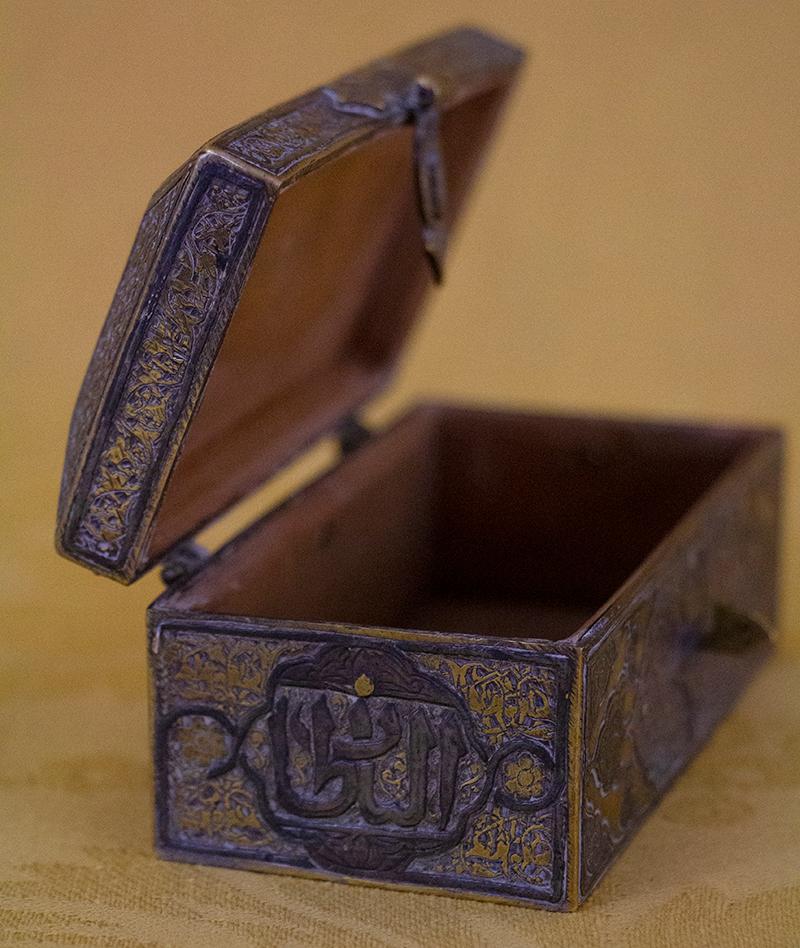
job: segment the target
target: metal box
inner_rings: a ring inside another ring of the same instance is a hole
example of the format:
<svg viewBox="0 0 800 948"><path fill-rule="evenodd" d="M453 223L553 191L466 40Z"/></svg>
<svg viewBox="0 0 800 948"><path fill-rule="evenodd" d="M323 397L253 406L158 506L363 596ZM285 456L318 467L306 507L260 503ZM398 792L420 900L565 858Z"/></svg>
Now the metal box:
<svg viewBox="0 0 800 948"><path fill-rule="evenodd" d="M94 570L128 583L160 561L168 588L149 610L157 848L166 858L466 894L560 909L576 908L731 704L766 653L775 614L781 437L769 430L531 414L449 405L422 405L379 432L361 424L359 409L384 386L429 285L441 279L449 232L522 56L517 49L475 30L459 30L398 53L221 134L167 181L148 207L84 383L71 426L59 511L58 549ZM326 435L341 438L341 461L210 557L192 543L197 531Z"/></svg>

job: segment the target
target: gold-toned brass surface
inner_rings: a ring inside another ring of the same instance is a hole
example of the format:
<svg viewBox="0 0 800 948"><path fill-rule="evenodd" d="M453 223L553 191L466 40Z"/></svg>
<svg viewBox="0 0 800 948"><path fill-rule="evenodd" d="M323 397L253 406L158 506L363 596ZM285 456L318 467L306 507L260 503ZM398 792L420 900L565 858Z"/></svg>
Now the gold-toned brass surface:
<svg viewBox="0 0 800 948"><path fill-rule="evenodd" d="M563 910L577 908L723 716L769 650L775 616L781 436L771 429L557 416L432 404L410 412L384 430L371 430L354 414L387 377L431 279L440 280L451 225L520 60L518 49L466 28L399 52L216 137L157 193L143 224L74 416L62 488L58 538L62 552L111 577L129 582L163 557L168 589L150 609L157 848L168 858L486 897ZM341 459L330 470L209 557L193 543L196 531L326 433L341 431Z"/></svg>

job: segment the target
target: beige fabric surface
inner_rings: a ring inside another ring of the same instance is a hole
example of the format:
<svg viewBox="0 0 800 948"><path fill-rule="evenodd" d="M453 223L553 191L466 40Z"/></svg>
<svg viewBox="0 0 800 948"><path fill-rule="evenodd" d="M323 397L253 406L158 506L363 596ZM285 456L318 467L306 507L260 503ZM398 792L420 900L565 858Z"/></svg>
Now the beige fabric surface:
<svg viewBox="0 0 800 948"><path fill-rule="evenodd" d="M0 567L0 945L150 946L327 946L796 945L800 943L800 493L795 446L800 430L799 196L800 4L776 0L541 2L456 0L404 3L111 0L7 0L2 4L3 128L2 309ZM67 423L81 377L149 194L197 145L227 126L394 46L461 21L482 22L529 46L534 53L452 253L446 284L427 311L383 410L394 411L421 394L526 407L779 423L789 431L782 648L711 744L679 781L583 910L571 917L477 902L162 863L152 856L144 610L160 588L156 576L124 589L57 559L51 548L56 496Z"/></svg>

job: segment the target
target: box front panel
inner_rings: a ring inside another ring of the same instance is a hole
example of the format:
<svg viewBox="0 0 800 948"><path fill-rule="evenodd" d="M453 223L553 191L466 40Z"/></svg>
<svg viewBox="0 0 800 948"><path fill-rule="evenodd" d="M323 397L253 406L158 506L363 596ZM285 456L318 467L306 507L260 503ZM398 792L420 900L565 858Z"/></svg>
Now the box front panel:
<svg viewBox="0 0 800 948"><path fill-rule="evenodd" d="M768 632L775 621L780 458L779 446L774 444L728 478L681 527L663 555L629 595L621 598L585 637L592 640L587 660L582 789L580 897L585 898L668 786L706 740L770 650Z"/></svg>
<svg viewBox="0 0 800 948"><path fill-rule="evenodd" d="M216 619L169 619L153 623L158 845L164 856L208 863L343 876L531 901L555 908L565 901L567 794L567 726L573 661L568 657L518 649L476 648L321 632L281 631Z"/></svg>

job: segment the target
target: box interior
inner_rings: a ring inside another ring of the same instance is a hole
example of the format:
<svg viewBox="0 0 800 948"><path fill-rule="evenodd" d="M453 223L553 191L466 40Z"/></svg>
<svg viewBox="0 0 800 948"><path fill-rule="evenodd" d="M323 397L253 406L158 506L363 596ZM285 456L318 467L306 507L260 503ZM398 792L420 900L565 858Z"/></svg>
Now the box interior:
<svg viewBox="0 0 800 948"><path fill-rule="evenodd" d="M414 411L347 457L334 469L240 535L185 585L166 595L165 605L178 609L309 622L324 622L555 640L569 638L614 594L693 504L757 438L752 431L427 406Z"/></svg>
<svg viewBox="0 0 800 948"><path fill-rule="evenodd" d="M413 162L413 129L405 125L382 130L366 141L327 160L282 190L272 208L250 271L162 499L149 542L148 558L155 558L249 492L311 442L333 428L385 383L431 283L430 267L425 257ZM453 226L505 98L505 86L478 94L446 110L441 120L441 146L448 179L448 224Z"/></svg>

